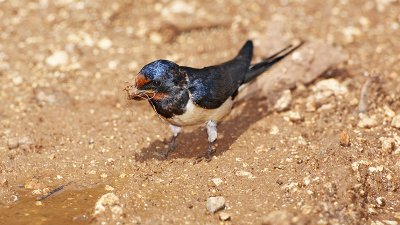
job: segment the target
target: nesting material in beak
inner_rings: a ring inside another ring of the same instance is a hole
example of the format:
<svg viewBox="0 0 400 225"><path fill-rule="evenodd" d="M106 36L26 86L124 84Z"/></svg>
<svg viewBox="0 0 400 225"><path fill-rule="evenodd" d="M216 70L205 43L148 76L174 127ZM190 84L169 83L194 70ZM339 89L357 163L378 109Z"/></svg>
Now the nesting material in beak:
<svg viewBox="0 0 400 225"><path fill-rule="evenodd" d="M132 85L129 85L124 88L124 91L126 91L128 98L128 100L136 100L138 101L151 98L155 93L153 92L155 91L147 90L138 90L136 86Z"/></svg>

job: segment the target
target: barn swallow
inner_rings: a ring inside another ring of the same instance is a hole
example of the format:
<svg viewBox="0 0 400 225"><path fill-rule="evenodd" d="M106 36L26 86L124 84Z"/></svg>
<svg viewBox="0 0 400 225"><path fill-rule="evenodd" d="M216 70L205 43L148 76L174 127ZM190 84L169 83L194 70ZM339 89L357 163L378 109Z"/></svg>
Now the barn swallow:
<svg viewBox="0 0 400 225"><path fill-rule="evenodd" d="M224 117L230 113L233 105L233 100L242 86L251 81L298 48L302 43L295 46L291 45L256 64L251 64L253 53L253 44L251 40L248 40L241 49L237 55L231 60L218 65L201 68L202 69L181 66L171 61L165 60L157 60L146 65L142 68L135 78L134 91L128 93L130 99L138 100L147 99L155 111L161 118L169 123L173 134L168 149L162 154L166 157L168 153L176 148L176 140L182 128L180 127L205 124L208 136L208 149L205 157L209 159L212 155L214 151L214 144L218 136L217 125Z"/></svg>

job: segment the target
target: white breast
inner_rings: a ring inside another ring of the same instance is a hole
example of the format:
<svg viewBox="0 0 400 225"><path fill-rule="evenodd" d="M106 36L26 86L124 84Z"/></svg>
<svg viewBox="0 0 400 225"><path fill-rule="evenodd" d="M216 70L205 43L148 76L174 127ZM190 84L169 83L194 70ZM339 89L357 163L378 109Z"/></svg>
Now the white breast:
<svg viewBox="0 0 400 225"><path fill-rule="evenodd" d="M208 109L202 108L194 104L191 98L186 106L186 110L184 114L180 115L173 116L173 117L166 120L173 125L180 126L187 126L194 125L203 124L210 120L218 122L222 120L231 110L233 103L232 99L230 96L219 108L213 109Z"/></svg>

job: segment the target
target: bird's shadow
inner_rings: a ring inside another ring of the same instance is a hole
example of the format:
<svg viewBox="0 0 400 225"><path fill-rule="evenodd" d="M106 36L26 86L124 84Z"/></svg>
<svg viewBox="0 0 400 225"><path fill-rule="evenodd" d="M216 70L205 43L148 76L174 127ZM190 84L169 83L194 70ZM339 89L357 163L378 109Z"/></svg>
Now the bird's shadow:
<svg viewBox="0 0 400 225"><path fill-rule="evenodd" d="M268 109L268 104L264 101L252 101L242 102L227 118L218 125L218 137L215 155L217 156L222 154L226 151L229 150L231 145L236 141L238 137L246 131L251 125L269 114ZM165 141L157 140L151 142L149 146L142 149L141 152L135 154L135 159L140 162L147 161L151 159L168 160L179 158L195 158L204 155L207 151L208 146L206 130L202 127L197 127L197 128L186 133L184 128L177 139L177 148L169 154L167 158L163 157L161 153L166 150L169 140L163 140Z"/></svg>

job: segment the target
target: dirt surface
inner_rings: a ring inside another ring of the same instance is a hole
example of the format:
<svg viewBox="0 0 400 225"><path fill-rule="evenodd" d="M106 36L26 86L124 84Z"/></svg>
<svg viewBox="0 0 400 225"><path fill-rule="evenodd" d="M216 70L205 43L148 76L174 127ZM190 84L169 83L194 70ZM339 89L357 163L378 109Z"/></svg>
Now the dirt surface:
<svg viewBox="0 0 400 225"><path fill-rule="evenodd" d="M395 117L400 113L400 2L395 0L287 1L122 1L78 1L72 0L0 1L0 223L7 224L136 224L396 224L400 221L400 118ZM325 78L293 90L290 109L278 113L269 111L255 101L248 101L240 114L235 111L219 126L220 134L216 156L209 162L193 163L195 158L207 150L206 132L199 127L187 128L178 140L178 148L166 160L160 156L170 135L168 126L158 118L146 102L128 102L123 89L143 65L160 58L175 60L178 64L200 67L217 63L232 58L247 38L255 40L255 61L282 47L274 45L281 38L289 39L319 40L336 46L350 56L347 62L325 74ZM374 73L378 76L367 89L368 108L365 114L357 115L361 87ZM206 206L207 198L221 195L225 200L225 208L214 214L208 212ZM96 202L104 193L115 193L97 205L98 213L93 217ZM285 34L274 39L274 31Z"/></svg>

